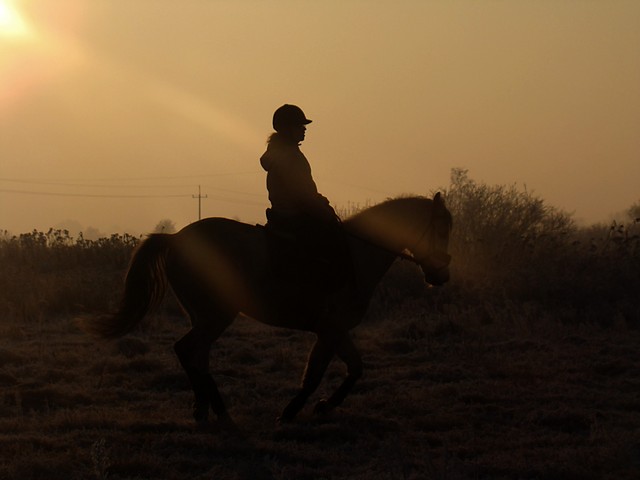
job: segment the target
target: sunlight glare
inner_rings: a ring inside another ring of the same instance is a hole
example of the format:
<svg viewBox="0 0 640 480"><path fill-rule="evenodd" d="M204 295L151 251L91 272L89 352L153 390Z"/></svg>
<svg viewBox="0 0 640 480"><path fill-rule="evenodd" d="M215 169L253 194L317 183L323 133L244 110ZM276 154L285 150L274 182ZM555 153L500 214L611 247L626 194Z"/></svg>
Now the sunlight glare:
<svg viewBox="0 0 640 480"><path fill-rule="evenodd" d="M0 36L11 38L20 38L29 37L31 30L24 18L20 13L11 0L0 0Z"/></svg>

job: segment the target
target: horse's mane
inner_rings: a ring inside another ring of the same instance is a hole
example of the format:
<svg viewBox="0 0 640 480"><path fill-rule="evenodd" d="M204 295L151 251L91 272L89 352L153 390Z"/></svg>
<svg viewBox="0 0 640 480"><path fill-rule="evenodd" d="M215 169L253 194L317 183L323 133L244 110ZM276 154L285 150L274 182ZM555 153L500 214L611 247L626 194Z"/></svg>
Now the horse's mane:
<svg viewBox="0 0 640 480"><path fill-rule="evenodd" d="M418 196L404 196L390 199L361 211L345 219L343 223L347 231L352 235L391 249L405 242L416 229L423 225L424 220L428 218L428 212L434 202L430 198Z"/></svg>
<svg viewBox="0 0 640 480"><path fill-rule="evenodd" d="M426 205L432 205L432 200L426 197L420 196L415 196L403 195L394 198L390 198L378 204L359 211L345 219L344 222L349 223L356 223L364 218L383 215L388 215L406 217L413 216L417 212L424 211Z"/></svg>

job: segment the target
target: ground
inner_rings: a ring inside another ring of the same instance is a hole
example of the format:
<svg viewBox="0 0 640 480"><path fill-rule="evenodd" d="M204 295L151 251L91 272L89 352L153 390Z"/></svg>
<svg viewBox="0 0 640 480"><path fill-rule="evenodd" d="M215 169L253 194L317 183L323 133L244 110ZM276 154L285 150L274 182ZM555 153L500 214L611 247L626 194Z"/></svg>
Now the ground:
<svg viewBox="0 0 640 480"><path fill-rule="evenodd" d="M198 431L190 417L191 392L172 350L173 342L189 329L184 317L156 316L142 331L114 342L97 341L79 330L72 319L64 317L25 322L6 321L0 325L0 478L7 479L386 479L634 479L640 477L640 332L614 322L608 327L563 324L556 314L533 312L521 307L478 315L476 307L466 311L445 306L435 309L421 298L413 298L384 315L372 317L354 331L355 341L363 353L366 374L339 410L325 417L312 416L312 405L339 385L345 367L335 360L317 394L295 423L278 427L274 421L297 387L313 335L268 327L242 317L220 338L212 352L212 368L240 432Z"/></svg>

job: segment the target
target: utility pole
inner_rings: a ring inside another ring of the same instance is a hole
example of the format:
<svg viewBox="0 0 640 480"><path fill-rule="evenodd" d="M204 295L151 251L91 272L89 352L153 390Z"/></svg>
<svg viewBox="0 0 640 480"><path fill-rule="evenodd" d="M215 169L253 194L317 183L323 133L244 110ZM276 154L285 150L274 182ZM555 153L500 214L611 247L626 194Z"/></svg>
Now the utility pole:
<svg viewBox="0 0 640 480"><path fill-rule="evenodd" d="M207 195L202 195L201 192L201 187L202 186L198 185L198 195L192 195L192 198L196 199L197 197L198 201L198 220L201 220L201 201L203 198L207 198Z"/></svg>

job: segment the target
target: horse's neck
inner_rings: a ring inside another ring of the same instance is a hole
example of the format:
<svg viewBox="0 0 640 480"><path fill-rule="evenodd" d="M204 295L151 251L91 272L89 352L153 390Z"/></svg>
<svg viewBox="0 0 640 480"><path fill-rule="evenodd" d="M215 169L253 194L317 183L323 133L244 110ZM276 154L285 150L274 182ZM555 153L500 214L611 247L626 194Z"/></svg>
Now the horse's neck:
<svg viewBox="0 0 640 480"><path fill-rule="evenodd" d="M396 256L393 252L375 245L364 239L354 236L348 237L351 251L354 270L356 277L356 284L360 295L364 298L369 298L382 278L395 260Z"/></svg>
<svg viewBox="0 0 640 480"><path fill-rule="evenodd" d="M426 214L427 199L413 197L390 200L363 211L344 222L347 231L353 235L380 247L398 253L411 246L419 231L424 229L422 225Z"/></svg>

